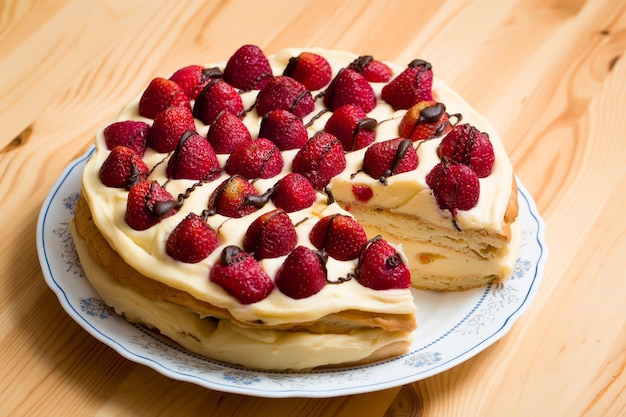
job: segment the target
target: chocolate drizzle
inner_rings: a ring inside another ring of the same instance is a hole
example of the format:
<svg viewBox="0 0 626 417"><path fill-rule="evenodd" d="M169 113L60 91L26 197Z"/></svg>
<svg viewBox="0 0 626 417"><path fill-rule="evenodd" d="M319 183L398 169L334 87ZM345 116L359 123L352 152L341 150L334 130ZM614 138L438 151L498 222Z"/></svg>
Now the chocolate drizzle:
<svg viewBox="0 0 626 417"><path fill-rule="evenodd" d="M238 246L233 245L229 245L224 248L221 253L220 256L221 261L224 266L228 266L234 264L237 260L242 251Z"/></svg>
<svg viewBox="0 0 626 417"><path fill-rule="evenodd" d="M383 174L379 179L382 184L387 185L387 177L394 175L407 152L412 145L412 139L403 139L399 144L395 155L390 168L386 170Z"/></svg>
<svg viewBox="0 0 626 417"><path fill-rule="evenodd" d="M369 63L373 60L373 56L371 55L362 55L357 58L349 64L347 68L354 70L360 73L362 73Z"/></svg>

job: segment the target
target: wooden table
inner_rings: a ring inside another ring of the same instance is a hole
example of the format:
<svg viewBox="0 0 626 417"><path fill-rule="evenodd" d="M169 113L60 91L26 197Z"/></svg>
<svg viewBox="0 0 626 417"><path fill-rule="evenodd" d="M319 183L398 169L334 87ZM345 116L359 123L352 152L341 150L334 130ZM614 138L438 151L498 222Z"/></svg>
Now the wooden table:
<svg viewBox="0 0 626 417"><path fill-rule="evenodd" d="M329 1L176 1L8 1L0 2L0 313L0 415L90 415L335 416L626 416L626 255L626 55L626 3L617 0L499 1ZM168 74L183 64L222 60L243 43L255 43L269 54L289 46L318 46L372 54L381 59L404 62L419 56L432 62L437 76L447 81L498 128L520 179L533 196L546 223L550 255L538 296L506 336L477 356L452 369L425 380L379 392L324 399L266 399L218 392L170 379L146 367L127 360L88 334L66 314L42 277L35 244L36 220L44 199L65 166L90 146L95 129L107 121L154 76Z"/></svg>

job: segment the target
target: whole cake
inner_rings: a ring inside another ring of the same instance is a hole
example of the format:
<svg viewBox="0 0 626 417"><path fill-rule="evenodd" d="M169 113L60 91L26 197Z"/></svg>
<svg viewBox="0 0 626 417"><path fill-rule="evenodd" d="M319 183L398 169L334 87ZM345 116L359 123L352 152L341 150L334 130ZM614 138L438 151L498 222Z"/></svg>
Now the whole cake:
<svg viewBox="0 0 626 417"><path fill-rule="evenodd" d="M371 362L400 355L410 347L416 324L412 289L458 291L500 281L510 274L518 252L517 189L512 167L495 130L443 82L433 77L431 64L416 59L403 67L350 53L317 49L287 49L268 57L256 45L244 45L223 63L184 66L167 78L154 78L144 91L96 134L94 153L84 168L81 196L71 228L78 254L89 281L105 302L129 320L156 329L191 351L213 359L256 369L297 370Z"/></svg>

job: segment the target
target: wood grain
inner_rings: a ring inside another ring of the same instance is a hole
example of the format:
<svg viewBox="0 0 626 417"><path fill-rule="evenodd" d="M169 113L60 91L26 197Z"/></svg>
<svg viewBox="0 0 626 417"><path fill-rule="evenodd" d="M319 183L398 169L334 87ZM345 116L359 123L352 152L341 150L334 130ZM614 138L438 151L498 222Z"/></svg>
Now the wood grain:
<svg viewBox="0 0 626 417"><path fill-rule="evenodd" d="M623 215L626 199L626 3L612 0L400 1L243 1L86 0L32 1L0 1L0 166L0 228L4 237L0 242L0 415L59 416L161 415L442 416L626 416L626 308L623 301L626 290L626 222ZM436 74L458 91L498 128L520 179L533 196L546 223L549 257L543 281L534 303L505 337L477 356L448 371L408 385L374 393L323 399L265 399L217 392L167 378L146 367L128 361L86 333L65 313L43 279L35 247L35 225L43 200L64 167L90 145L95 131L156 75L168 75L182 65L222 60L243 43L256 43L268 54L289 46L345 49L403 63L419 56L432 62Z"/></svg>

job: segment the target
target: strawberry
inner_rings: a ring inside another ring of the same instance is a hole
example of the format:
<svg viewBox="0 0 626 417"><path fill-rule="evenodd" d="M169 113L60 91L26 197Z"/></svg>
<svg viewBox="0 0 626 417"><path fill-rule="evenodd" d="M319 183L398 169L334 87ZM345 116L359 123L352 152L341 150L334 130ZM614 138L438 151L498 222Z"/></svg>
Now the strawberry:
<svg viewBox="0 0 626 417"><path fill-rule="evenodd" d="M339 71L326 90L324 94L324 104L330 111L334 111L340 107L349 104L353 104L361 108L366 114L375 108L377 101L375 93L372 87L363 75L351 69L344 68Z"/></svg>
<svg viewBox="0 0 626 417"><path fill-rule="evenodd" d="M412 139L413 141L424 140L440 136L450 131L452 127L449 121L449 117L445 110L445 105L434 101L421 101L409 108L402 119L398 128L398 132L400 137Z"/></svg>
<svg viewBox="0 0 626 417"><path fill-rule="evenodd" d="M410 272L399 253L386 241L378 236L367 242L363 249L360 256L358 265L355 272L355 277L358 282L364 286L376 290L401 289L409 288L410 284Z"/></svg>
<svg viewBox="0 0 626 417"><path fill-rule="evenodd" d="M278 272L275 281L276 287L284 294L294 299L301 299L309 297L317 293L323 289L326 284L326 259L320 254L304 246L298 246L288 255Z"/></svg>
<svg viewBox="0 0 626 417"><path fill-rule="evenodd" d="M298 117L286 110L279 109L268 112L262 119L258 135L260 137L266 138L274 142L281 151L301 148L308 139L308 135L307 130L301 118Z"/></svg>
<svg viewBox="0 0 626 417"><path fill-rule="evenodd" d="M117 146L111 152L105 160L102 165L99 172L99 176L103 184L109 187L122 188L129 190L133 185L146 179L150 172L148 167L135 151L129 148L122 146Z"/></svg>
<svg viewBox="0 0 626 417"><path fill-rule="evenodd" d="M157 115L154 119L153 125L148 132L146 140L148 146L160 153L168 153L175 149L182 134L187 131L196 129L195 121L189 108L185 107L169 107Z"/></svg>
<svg viewBox="0 0 626 417"><path fill-rule="evenodd" d="M327 121L324 128L325 131L335 136L340 140L345 151L348 152L366 147L375 141L377 123L376 119L368 118L366 113L358 106L351 104L347 104L336 109Z"/></svg>
<svg viewBox="0 0 626 417"><path fill-rule="evenodd" d="M325 250L328 255L336 259L343 261L354 259L358 257L362 247L368 240L365 232L363 228L354 218L344 215L338 214L334 214L325 217L319 220L313 227L310 233L309 238L312 244L318 249Z"/></svg>
<svg viewBox="0 0 626 417"><path fill-rule="evenodd" d="M390 176L414 170L418 165L418 157L410 139L396 138L380 142L375 143L366 150L363 161L363 171L372 177L379 179L382 183L386 183L386 179Z"/></svg>
<svg viewBox="0 0 626 417"><path fill-rule="evenodd" d="M477 175L469 166L445 160L433 167L426 177L426 183L431 189L438 205L443 210L449 210L455 217L458 210L468 210L474 207L478 202L480 191L480 183Z"/></svg>
<svg viewBox="0 0 626 417"><path fill-rule="evenodd" d="M334 176L338 174L344 170L346 166L346 161L343 148L340 141L334 136L324 131L320 131L311 137L303 147L298 152L293 160L292 167L292 172L300 173L310 182L314 189L320 190L324 188Z"/></svg>
<svg viewBox="0 0 626 417"><path fill-rule="evenodd" d="M187 131L181 137L176 149L169 159L166 169L167 178L180 179L205 180L209 181L213 180L220 175L221 169L216 155L211 146L206 139L194 131Z"/></svg>
<svg viewBox="0 0 626 417"><path fill-rule="evenodd" d="M145 230L156 224L162 219L170 216L174 214L178 211L178 202L174 200L171 194L157 182L153 180L145 180L134 185L130 190L128 196L125 216L125 220L129 226L135 230Z"/></svg>
<svg viewBox="0 0 626 417"><path fill-rule="evenodd" d="M316 201L316 194L310 182L303 176L297 173L289 173L275 184L272 191L271 198L274 204L279 208L289 213L310 207Z"/></svg>
<svg viewBox="0 0 626 417"><path fill-rule="evenodd" d="M309 91L321 89L330 82L332 75L332 70L328 61L323 57L317 54L309 52L302 52L296 57L291 57L282 75L291 77L303 84Z"/></svg>
<svg viewBox="0 0 626 417"><path fill-rule="evenodd" d="M256 104L257 113L261 118L271 111L279 109L286 110L301 118L314 111L314 102L311 94L304 85L290 77L284 76L277 76L270 79L267 83L260 91L257 97Z"/></svg>
<svg viewBox="0 0 626 417"><path fill-rule="evenodd" d="M422 60L416 59L411 62L405 70L383 87L381 94L382 99L389 104L396 110L401 109L408 109L420 101L429 101L433 100L432 93L432 81L433 77L431 64Z"/></svg>
<svg viewBox="0 0 626 417"><path fill-rule="evenodd" d="M224 69L224 80L237 89L246 90L258 90L264 87L267 82L272 78L272 70L267 58L259 47L255 45L243 45L230 57Z"/></svg>
<svg viewBox="0 0 626 417"><path fill-rule="evenodd" d="M200 92L212 78L221 78L222 74L221 70L216 67L208 68L198 65L190 65L179 69L172 74L169 79L177 83L190 100L195 100Z"/></svg>
<svg viewBox="0 0 626 417"><path fill-rule="evenodd" d="M125 121L115 122L109 125L103 130L103 134L107 148L107 149L111 150L117 146L124 146L133 150L139 157L143 157L146 145L146 139L150 126L146 122L129 120Z"/></svg>
<svg viewBox="0 0 626 417"><path fill-rule="evenodd" d="M240 303L245 305L255 303L264 299L272 292L274 285L271 279L251 254L243 251L238 246L226 246L221 253L220 262L215 263L210 272L209 280L219 285L228 293L237 299Z"/></svg>
<svg viewBox="0 0 626 417"><path fill-rule="evenodd" d="M209 128L207 135L207 139L217 154L229 154L235 151L240 146L248 143L252 140L251 135L248 129L239 117L228 111L222 110L216 117Z"/></svg>
<svg viewBox="0 0 626 417"><path fill-rule="evenodd" d="M244 114L244 109L243 102L240 95L231 85L220 79L214 79L208 83L198 95L193 108L193 116L202 121L205 125L210 125L222 110L226 110L239 117Z"/></svg>
<svg viewBox="0 0 626 417"><path fill-rule="evenodd" d="M263 178L270 178L275 176L281 172L284 164L282 156L277 146L270 140L263 138L258 138L239 147L231 154L226 163L225 170L231 175L238 174L248 179Z"/></svg>
<svg viewBox="0 0 626 417"><path fill-rule="evenodd" d="M200 216L194 213L190 213L175 227L168 237L166 243L166 253L178 261L186 263L198 263L204 259L218 247L218 238L216 233L212 227Z"/></svg>
<svg viewBox="0 0 626 417"><path fill-rule="evenodd" d="M243 249L248 252L253 252L256 259L274 258L288 254L296 245L298 239L295 227L288 215L285 211L278 209L263 214L253 221L248 228L244 238Z"/></svg>
<svg viewBox="0 0 626 417"><path fill-rule="evenodd" d="M462 124L454 127L442 140L438 147L437 151L440 158L448 158L455 161L469 166L475 171L479 178L487 177L491 172L495 158L492 144L487 134L468 124Z"/></svg>
<svg viewBox="0 0 626 417"><path fill-rule="evenodd" d="M391 68L384 63L375 59L370 55L359 56L347 67L360 73L370 82L388 82L391 78L393 74Z"/></svg>
<svg viewBox="0 0 626 417"><path fill-rule="evenodd" d="M152 80L144 92L143 92L138 105L138 110L140 115L151 119L155 118L157 114L169 107L190 107L189 99L179 86L173 81L163 78L157 77Z"/></svg>
<svg viewBox="0 0 626 417"><path fill-rule="evenodd" d="M209 199L208 206L209 214L219 214L228 217L235 218L239 218L252 213L258 209L257 201L260 197L253 185L240 175L234 175L225 180L214 190Z"/></svg>

